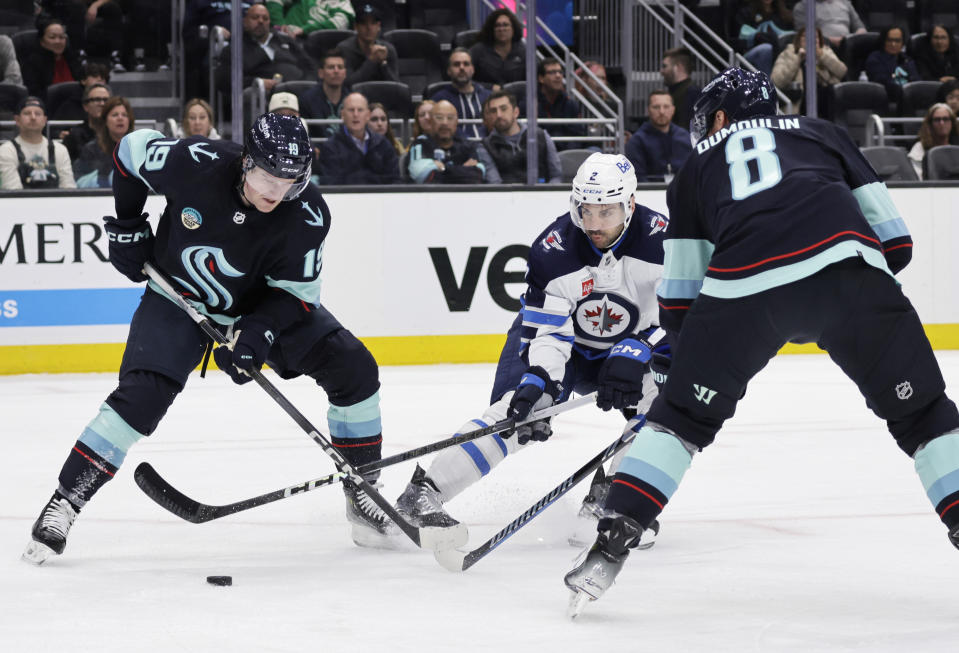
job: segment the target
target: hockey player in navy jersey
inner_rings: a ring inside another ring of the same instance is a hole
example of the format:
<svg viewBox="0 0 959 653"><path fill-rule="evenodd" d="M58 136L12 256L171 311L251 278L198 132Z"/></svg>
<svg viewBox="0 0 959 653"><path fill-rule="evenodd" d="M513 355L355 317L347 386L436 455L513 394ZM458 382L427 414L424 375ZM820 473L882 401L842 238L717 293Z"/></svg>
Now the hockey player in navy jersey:
<svg viewBox="0 0 959 653"><path fill-rule="evenodd" d="M459 432L476 429L512 417L521 421L532 411L567 398L572 391L582 394L597 391L600 408L627 410L629 415L644 411L657 391L647 366L650 352L638 339L657 329L658 319L655 290L662 274L663 242L669 219L635 202L636 178L632 165L624 156L595 153L584 161L573 180L569 212L553 221L537 238L530 249L523 307L511 329L498 366L490 405L481 418L468 422ZM427 472L419 466L395 506L416 525L437 527L452 526L459 523L447 514L442 505L477 481L528 441L544 441L552 434L548 420L519 427L515 437L508 433L490 435L439 453ZM581 512L584 518L594 514L605 484L598 479ZM645 348L644 361L633 360Z"/></svg>
<svg viewBox="0 0 959 653"><path fill-rule="evenodd" d="M318 189L309 184L312 154L308 134L299 119L270 113L257 118L243 145L199 138L172 140L153 130L137 130L124 137L115 150L114 196L117 216L104 218L112 265L136 284L147 279L142 267L149 261L174 280L178 292L223 329L232 343L213 352L218 366L240 384L253 380L248 372L267 361L284 379L307 374L328 394L332 442L354 466L380 459L381 441L378 368L369 351L320 304L320 274L324 243L330 228L330 212ZM34 525L23 559L38 564L65 549L67 535L78 513L120 467L131 445L152 433L211 343L187 314L150 281L132 320L117 385L77 440L59 474L59 484ZM355 542L372 546L390 537L397 528L362 490L344 487ZM143 208L149 190L165 196L167 204L154 235Z"/></svg>
<svg viewBox="0 0 959 653"><path fill-rule="evenodd" d="M953 544L959 546L959 412L945 393L944 379L918 316L894 277L911 259L912 240L885 187L844 130L820 119L777 115L775 91L766 75L733 68L723 72L705 87L695 105L690 131L697 143L693 154L667 190L671 224L667 234L663 281L658 289L661 323L670 335L673 356L668 376L611 484L595 543L564 580L571 591L571 616L609 589L631 550L671 499L696 452L709 445L746 390L747 384L786 343L817 343L858 387L870 409L884 420L901 450L914 459L916 471Z"/></svg>

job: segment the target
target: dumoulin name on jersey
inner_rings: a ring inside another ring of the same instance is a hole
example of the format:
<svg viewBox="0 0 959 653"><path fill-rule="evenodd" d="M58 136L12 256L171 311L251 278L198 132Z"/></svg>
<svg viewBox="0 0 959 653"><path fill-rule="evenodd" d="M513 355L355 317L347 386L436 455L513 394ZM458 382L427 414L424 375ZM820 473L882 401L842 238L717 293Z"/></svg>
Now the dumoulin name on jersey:
<svg viewBox="0 0 959 653"><path fill-rule="evenodd" d="M598 250L567 214L554 221L535 241L530 252L526 278L528 286L523 298L522 318L523 322L522 342L527 346L530 365L540 365L555 379L560 379L573 350L590 359L601 358L618 342L658 323L655 289L661 278L663 258L663 238L669 222L667 217L638 204L626 233L614 247L605 252Z"/></svg>
<svg viewBox="0 0 959 653"><path fill-rule="evenodd" d="M898 272L910 260L912 240L884 185L843 128L821 120L794 116L776 116L743 121L730 125L702 141L666 191L671 222L665 245L666 255L662 283L659 288L662 326L674 330L698 293L721 298L742 297L802 279L839 260L855 256L884 271Z"/></svg>
<svg viewBox="0 0 959 653"><path fill-rule="evenodd" d="M252 312L268 297L281 290L300 301L306 311L319 304L323 246L330 227L330 213L317 188L310 186L295 200L280 202L271 213L262 213L242 202L237 190L242 146L228 141L198 138L168 139L154 130L137 130L123 138L116 151L116 168L127 180L134 179L166 198L167 204L157 228L155 254L159 267L172 276L195 306L219 323L231 323L238 316Z"/></svg>

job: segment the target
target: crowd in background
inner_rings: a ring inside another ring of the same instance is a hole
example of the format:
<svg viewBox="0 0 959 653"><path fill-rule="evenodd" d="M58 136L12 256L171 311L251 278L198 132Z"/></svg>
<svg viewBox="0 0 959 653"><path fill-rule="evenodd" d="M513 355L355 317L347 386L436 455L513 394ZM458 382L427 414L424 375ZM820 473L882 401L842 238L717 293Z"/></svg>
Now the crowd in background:
<svg viewBox="0 0 959 653"><path fill-rule="evenodd" d="M243 3L243 33L231 39L229 1L188 0L182 33L187 62L184 73L188 100L172 124L170 136L218 138L213 99L204 91L211 67L218 91L228 98L231 91L230 48L243 47L243 87L261 83L272 110L326 122L308 126L315 143L314 181L320 184L498 184L526 182L526 54L523 25L508 8L491 12L469 43L454 43L445 58L444 83L413 89L424 97L408 115L365 90L367 82L403 82L396 45L383 37L383 26L395 24L395 4L378 0L262 0ZM135 125L134 101L111 93L111 74L169 68L169 6L144 0L12 0L33 17L36 34L18 41L0 33L0 82L25 87L27 93L10 108L17 135L0 146L0 189L110 187L113 147ZM908 21L868 25L860 15L871 0L817 0L816 53L806 53L805 0L725 0L730 44L757 68L769 74L774 84L804 112L805 60L816 57L817 113L829 119L833 111L831 89L841 81L868 80L883 86L892 114L901 109L905 84L922 80L940 83L935 102L930 102L908 155L921 179L925 173L924 154L937 145L959 144L959 46L948 20L934 25L913 39ZM697 93L694 55L683 47L664 51L660 71L663 84L646 97L647 115L626 119L638 127L616 144L605 127L568 121L590 115L567 87L563 63L548 57L536 63L537 116L548 120L536 129L538 179L543 183L563 182L563 158L570 154L605 148L624 152L635 165L639 181L669 181L692 151L687 128ZM603 62L589 61L573 75L577 88L615 108ZM848 41L872 33L874 50L853 60ZM208 29L218 29L228 44L210 59ZM404 144L390 120L412 118L412 138ZM320 52L311 49L314 33L342 34ZM64 100L49 89L75 82L77 93ZM68 128L47 130L49 119L75 121Z"/></svg>

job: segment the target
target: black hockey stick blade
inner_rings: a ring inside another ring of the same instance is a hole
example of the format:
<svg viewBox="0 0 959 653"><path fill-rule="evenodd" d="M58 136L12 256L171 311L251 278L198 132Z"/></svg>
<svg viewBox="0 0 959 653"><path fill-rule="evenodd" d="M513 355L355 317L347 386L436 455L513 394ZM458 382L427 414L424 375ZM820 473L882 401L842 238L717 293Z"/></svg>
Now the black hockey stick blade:
<svg viewBox="0 0 959 653"><path fill-rule="evenodd" d="M439 564L450 571L465 571L486 556L570 490L574 486L595 472L595 470L633 440L636 430L631 429L622 434L618 439L576 471L506 526L478 547L470 551L462 551L457 549L435 550L434 555ZM636 429L643 426L639 424Z"/></svg>
<svg viewBox="0 0 959 653"><path fill-rule="evenodd" d="M144 493L162 507L174 514L192 523L202 523L220 518L342 481L347 476L342 471L225 505L210 505L194 500L177 490L148 463L140 463L134 474L135 481ZM366 474L376 470L512 428L517 425L513 419L507 419L494 424L381 459L357 468L359 474ZM536 411L522 424L553 416L595 401L595 392L587 395Z"/></svg>

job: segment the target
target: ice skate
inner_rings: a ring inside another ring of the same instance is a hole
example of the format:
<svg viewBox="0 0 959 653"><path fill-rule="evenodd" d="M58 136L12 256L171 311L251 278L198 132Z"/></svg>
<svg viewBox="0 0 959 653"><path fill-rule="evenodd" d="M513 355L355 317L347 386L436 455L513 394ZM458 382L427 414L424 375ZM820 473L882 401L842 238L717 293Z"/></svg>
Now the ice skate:
<svg viewBox="0 0 959 653"><path fill-rule="evenodd" d="M949 539L952 544L957 548L959 548L959 524L957 526L950 530L948 534Z"/></svg>
<svg viewBox="0 0 959 653"><path fill-rule="evenodd" d="M595 536L599 520L606 515L604 505L611 485L612 477L605 474L603 467L599 467L592 480L589 492L584 498L576 518L576 522L573 531L568 538L568 543L575 547L588 547ZM659 531L659 522L654 520L650 528L644 533L642 542L635 548L642 550L651 548L655 543L655 539Z"/></svg>
<svg viewBox="0 0 959 653"><path fill-rule="evenodd" d="M423 530L424 541L421 542L425 548L453 548L464 545L468 539L468 531L465 525L461 524L445 511L439 491L421 467L417 465L411 480L396 502L396 510L413 525Z"/></svg>
<svg viewBox="0 0 959 653"><path fill-rule="evenodd" d="M401 531L386 514L369 496L365 491L350 483L345 483L343 487L346 500L346 516L351 525L351 535L355 544L362 547L395 549L401 547Z"/></svg>
<svg viewBox="0 0 959 653"><path fill-rule="evenodd" d="M573 620L577 617L588 602L598 600L613 584L632 548L636 548L644 532L639 523L628 517L614 513L612 516L604 517L600 524L600 532L593 546L585 552L577 566L565 575L564 582L571 591L567 615Z"/></svg>
<svg viewBox="0 0 959 653"><path fill-rule="evenodd" d="M77 516L77 512L67 499L55 492L33 525L31 535L32 539L27 545L22 555L23 560L35 565L41 565L52 556L61 554L65 548L67 535Z"/></svg>

